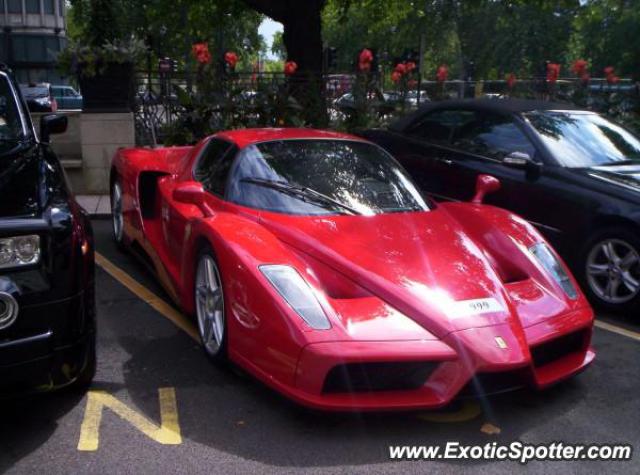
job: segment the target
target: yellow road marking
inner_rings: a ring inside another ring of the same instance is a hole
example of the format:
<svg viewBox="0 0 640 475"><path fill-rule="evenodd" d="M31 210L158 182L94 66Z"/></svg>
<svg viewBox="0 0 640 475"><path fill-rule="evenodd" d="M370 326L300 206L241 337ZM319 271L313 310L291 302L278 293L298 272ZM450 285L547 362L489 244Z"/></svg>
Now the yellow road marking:
<svg viewBox="0 0 640 475"><path fill-rule="evenodd" d="M114 264L101 254L96 251L95 256L96 264L102 268L109 274L137 296L186 333L197 342L200 343L200 338L197 330L191 321L173 307L130 276L123 270Z"/></svg>
<svg viewBox="0 0 640 475"><path fill-rule="evenodd" d="M640 342L640 333L629 330L600 320L596 320L594 324L596 327L618 334L635 340Z"/></svg>
<svg viewBox="0 0 640 475"><path fill-rule="evenodd" d="M446 423L452 423L469 421L479 416L482 412L480 405L474 401L468 400L463 402L463 406L460 410L453 412L428 412L418 415L418 418L429 422Z"/></svg>
<svg viewBox="0 0 640 475"><path fill-rule="evenodd" d="M179 424L175 388L159 388L160 426L157 425L142 414L134 410L103 390L90 390L87 395L87 401L84 418L82 423L77 450L82 451L96 451L99 446L100 425L104 407L108 408L141 432L153 440L164 445L178 445L182 443L181 431Z"/></svg>

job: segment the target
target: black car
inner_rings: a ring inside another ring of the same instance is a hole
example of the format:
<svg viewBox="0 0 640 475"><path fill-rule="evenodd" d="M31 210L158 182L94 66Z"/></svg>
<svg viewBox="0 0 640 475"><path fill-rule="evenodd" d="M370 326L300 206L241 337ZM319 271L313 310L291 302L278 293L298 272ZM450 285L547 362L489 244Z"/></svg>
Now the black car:
<svg viewBox="0 0 640 475"><path fill-rule="evenodd" d="M28 108L30 112L56 112L58 108L57 100L56 100L51 87L49 83L44 83L40 84L30 84L20 85L20 89L23 97L26 101Z"/></svg>
<svg viewBox="0 0 640 475"><path fill-rule="evenodd" d="M92 379L96 368L95 337L94 248L91 224L85 212L77 205L66 184L62 168L47 142L50 134L63 132L67 123L66 117L51 115L41 118L39 139L36 134L25 103L7 67L0 67L0 397L34 391L45 391L71 385L86 387Z"/></svg>
<svg viewBox="0 0 640 475"><path fill-rule="evenodd" d="M362 135L387 149L400 161L423 190L437 200L468 200L478 174L489 174L501 179L502 189L486 199L488 203L514 211L536 226L555 246L575 272L594 303L615 311L639 312L640 308L640 139L624 128L595 113L576 109L569 105L510 99L480 99L430 103L392 125L386 130L367 130Z"/></svg>

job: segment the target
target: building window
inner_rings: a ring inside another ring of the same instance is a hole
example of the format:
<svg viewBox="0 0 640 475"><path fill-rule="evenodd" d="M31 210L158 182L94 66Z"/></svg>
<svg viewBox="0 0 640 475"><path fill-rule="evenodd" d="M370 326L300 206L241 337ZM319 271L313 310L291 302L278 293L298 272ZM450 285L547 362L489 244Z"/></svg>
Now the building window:
<svg viewBox="0 0 640 475"><path fill-rule="evenodd" d="M43 5L44 3L44 10L45 14L55 14L55 0L44 0Z"/></svg>
<svg viewBox="0 0 640 475"><path fill-rule="evenodd" d="M64 0L59 0L59 10L58 14L61 16L64 16L65 14L65 9Z"/></svg>
<svg viewBox="0 0 640 475"><path fill-rule="evenodd" d="M22 12L22 0L9 0L8 3L8 13L21 14Z"/></svg>
<svg viewBox="0 0 640 475"><path fill-rule="evenodd" d="M39 14L40 12L40 0L26 0L26 12L30 14Z"/></svg>

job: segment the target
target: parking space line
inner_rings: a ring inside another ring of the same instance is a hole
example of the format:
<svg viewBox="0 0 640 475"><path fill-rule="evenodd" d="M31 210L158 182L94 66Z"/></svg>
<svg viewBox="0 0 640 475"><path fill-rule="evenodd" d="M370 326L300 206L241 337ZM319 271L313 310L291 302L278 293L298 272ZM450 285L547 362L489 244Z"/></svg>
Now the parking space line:
<svg viewBox="0 0 640 475"><path fill-rule="evenodd" d="M192 322L177 310L137 281L124 271L98 252L95 252L95 263L120 283L163 316L169 320L186 333L196 342L200 343L200 338L197 330Z"/></svg>
<svg viewBox="0 0 640 475"><path fill-rule="evenodd" d="M630 338L640 342L640 333L636 332L605 322L601 320L596 320L594 324L596 327Z"/></svg>

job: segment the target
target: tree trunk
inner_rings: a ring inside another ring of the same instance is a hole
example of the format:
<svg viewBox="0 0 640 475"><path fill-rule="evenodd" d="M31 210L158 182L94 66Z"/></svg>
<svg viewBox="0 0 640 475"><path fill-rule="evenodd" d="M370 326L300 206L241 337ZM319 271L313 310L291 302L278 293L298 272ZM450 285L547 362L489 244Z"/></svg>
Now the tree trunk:
<svg viewBox="0 0 640 475"><path fill-rule="evenodd" d="M321 26L321 12L327 0L244 0L246 4L257 11L270 17L284 25L283 41L287 51L287 59L296 62L298 69L296 76L291 80L291 91L293 95L303 108L303 116L306 122L316 126L325 126L327 122L327 114L324 93L324 83L322 79L322 58L323 50Z"/></svg>

